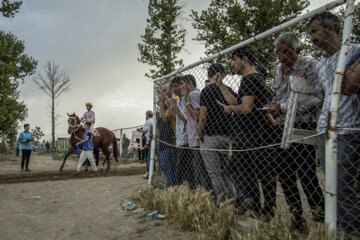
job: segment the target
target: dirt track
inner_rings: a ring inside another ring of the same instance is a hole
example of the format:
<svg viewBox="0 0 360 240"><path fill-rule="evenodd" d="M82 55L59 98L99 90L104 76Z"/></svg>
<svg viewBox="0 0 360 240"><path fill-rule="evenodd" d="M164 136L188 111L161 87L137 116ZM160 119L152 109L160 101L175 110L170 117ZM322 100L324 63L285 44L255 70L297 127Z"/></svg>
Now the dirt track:
<svg viewBox="0 0 360 240"><path fill-rule="evenodd" d="M28 182L45 181L66 180L76 178L87 178L96 177L91 173L91 167L89 173L83 173L79 176L74 175L76 167L77 161L71 160L67 160L64 170L60 172L59 170L62 160L52 160L50 156L37 155L36 153L31 156L30 166L31 172L20 172L20 157L14 157L6 158L2 156L0 163L0 184L5 183L17 183ZM146 172L146 168L144 164L132 163L134 164L122 164L112 163L111 168L109 172L99 170L98 177L121 176L139 175Z"/></svg>
<svg viewBox="0 0 360 240"><path fill-rule="evenodd" d="M159 220L155 221L147 221L145 212L139 210L131 212L122 212L120 206L134 196L137 188L147 185L147 180L141 179L145 169L144 165L136 164L112 166L111 172L107 176L100 173L98 178L89 173L76 178L73 174L76 165L76 161L69 161L63 173L58 171L61 161L54 161L48 158L33 156L31 165L32 173L19 173L19 159L0 161L0 239L8 240L71 239L83 240L100 239L131 239L137 240L142 239L153 240L162 239L189 240L194 238L191 234L179 231Z"/></svg>

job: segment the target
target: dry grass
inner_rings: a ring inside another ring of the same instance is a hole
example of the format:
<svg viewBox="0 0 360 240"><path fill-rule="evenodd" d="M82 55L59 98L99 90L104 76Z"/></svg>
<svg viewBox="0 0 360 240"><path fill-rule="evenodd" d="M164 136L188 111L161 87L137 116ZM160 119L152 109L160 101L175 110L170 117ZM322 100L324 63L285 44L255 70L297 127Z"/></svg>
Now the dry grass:
<svg viewBox="0 0 360 240"><path fill-rule="evenodd" d="M214 200L210 192L208 192L201 188L197 188L196 190L191 190L189 186L185 184L178 186L166 188L161 184L162 180L155 180L154 183L153 188L149 189L148 187L137 190L136 199L147 211L157 210L166 215L166 219L167 223L172 224L183 230L196 232L199 239L233 239L236 237L237 233L235 229L236 218L234 208L230 200L224 202L218 203Z"/></svg>
<svg viewBox="0 0 360 240"><path fill-rule="evenodd" d="M236 216L232 201L228 200L224 202L216 202L212 194L201 188L195 190L191 190L188 184L166 188L166 180L162 177L156 177L153 182L153 186L151 189L147 187L138 190L134 200L141 204L147 212L157 210L166 215L166 219L167 223L172 224L183 230L196 232L198 239L205 239L209 240L214 239L224 240L228 239L249 240L296 240L300 239L313 240L330 240L325 224L310 222L308 226L308 234L303 234L291 230L291 215L283 213L288 211L284 209L278 209L275 217L268 223L258 220L241 217ZM345 237L340 233L337 239L341 240Z"/></svg>

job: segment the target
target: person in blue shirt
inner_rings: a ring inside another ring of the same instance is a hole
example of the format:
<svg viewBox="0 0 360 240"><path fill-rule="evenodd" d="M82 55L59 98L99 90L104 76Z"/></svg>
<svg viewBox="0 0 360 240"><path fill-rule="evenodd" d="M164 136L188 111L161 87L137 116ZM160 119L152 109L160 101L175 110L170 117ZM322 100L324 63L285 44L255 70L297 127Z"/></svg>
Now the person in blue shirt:
<svg viewBox="0 0 360 240"><path fill-rule="evenodd" d="M25 124L24 127L24 131L19 134L18 141L21 145L22 154L21 167L21 171L24 171L24 164L25 166L25 171L31 172L30 171L29 166L30 158L32 150L32 141L34 141L33 134L29 131L30 127L30 125L29 124Z"/></svg>
<svg viewBox="0 0 360 240"><path fill-rule="evenodd" d="M93 157L93 151L94 147L92 142L93 138L93 137L90 131L91 123L92 122L86 122L84 125L84 129L85 131L81 139L79 137L75 135L75 138L80 141L76 143L76 146L82 145L82 149L78 163L77 170L78 174L79 173L82 165L87 159L89 160L94 172L97 172L97 168Z"/></svg>

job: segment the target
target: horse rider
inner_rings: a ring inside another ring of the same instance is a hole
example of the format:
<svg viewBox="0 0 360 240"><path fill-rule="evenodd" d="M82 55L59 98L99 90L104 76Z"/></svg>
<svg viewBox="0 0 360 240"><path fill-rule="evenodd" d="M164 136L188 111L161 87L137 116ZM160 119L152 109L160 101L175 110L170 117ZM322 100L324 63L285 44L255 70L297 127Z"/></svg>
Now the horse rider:
<svg viewBox="0 0 360 240"><path fill-rule="evenodd" d="M93 106L91 102L89 102L85 104L87 110L88 111L84 113L80 120L84 123L85 122L90 122L91 124L91 125L90 129L94 129L95 119L95 115L94 111L91 110Z"/></svg>
<svg viewBox="0 0 360 240"><path fill-rule="evenodd" d="M83 123L86 122L87 122L91 123L90 130L93 135L96 136L98 135L97 131L94 129L95 119L95 113L96 112L92 111L93 104L91 102L87 102L85 105L87 110L80 119ZM97 167L98 166L100 158L99 153L99 148L98 146L94 146L94 150L93 151L95 155L96 163Z"/></svg>

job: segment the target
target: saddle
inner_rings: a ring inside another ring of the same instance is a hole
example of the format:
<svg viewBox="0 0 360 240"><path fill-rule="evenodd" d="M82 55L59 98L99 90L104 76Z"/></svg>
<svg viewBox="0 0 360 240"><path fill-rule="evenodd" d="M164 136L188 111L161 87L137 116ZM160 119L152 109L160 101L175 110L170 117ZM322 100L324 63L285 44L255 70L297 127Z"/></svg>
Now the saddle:
<svg viewBox="0 0 360 240"><path fill-rule="evenodd" d="M93 136L96 137L100 136L100 134L98 130L96 129L91 129L90 131Z"/></svg>

